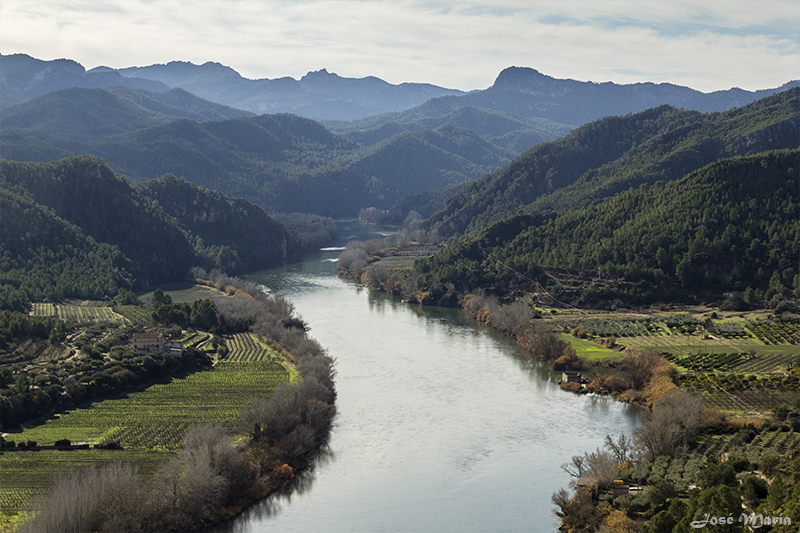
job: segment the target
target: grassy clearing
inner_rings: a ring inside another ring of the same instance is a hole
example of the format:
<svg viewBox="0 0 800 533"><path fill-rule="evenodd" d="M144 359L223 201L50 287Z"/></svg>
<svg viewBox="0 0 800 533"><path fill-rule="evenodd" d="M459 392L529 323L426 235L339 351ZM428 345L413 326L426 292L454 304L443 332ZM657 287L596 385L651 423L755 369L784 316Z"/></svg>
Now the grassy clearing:
<svg viewBox="0 0 800 533"><path fill-rule="evenodd" d="M395 256L385 257L375 264L380 264L387 267L390 270L406 270L412 268L415 260L422 258L426 258L429 256Z"/></svg>
<svg viewBox="0 0 800 533"><path fill-rule="evenodd" d="M569 344L576 351L578 358L592 361L622 359L624 356L618 352L607 348L588 340L575 338L568 334L559 334L560 339Z"/></svg>
<svg viewBox="0 0 800 533"><path fill-rule="evenodd" d="M162 287L164 294L169 295L175 303L191 303L196 300L201 299L208 299L214 301L218 301L233 298L224 292L208 286L197 284L182 283ZM141 300L148 306L152 296L152 291L140 295Z"/></svg>

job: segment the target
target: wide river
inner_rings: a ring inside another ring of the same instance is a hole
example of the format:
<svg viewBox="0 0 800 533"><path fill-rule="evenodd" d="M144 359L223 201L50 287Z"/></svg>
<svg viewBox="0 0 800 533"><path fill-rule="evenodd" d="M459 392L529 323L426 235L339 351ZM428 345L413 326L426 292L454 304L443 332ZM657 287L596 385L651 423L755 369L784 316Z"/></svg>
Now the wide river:
<svg viewBox="0 0 800 533"><path fill-rule="evenodd" d="M551 493L568 485L569 478L559 467L573 456L599 447L607 434L630 433L638 421L639 410L605 397L571 395L558 389L557 375L541 364L525 358L516 343L487 329L458 310L414 305L366 290L354 282L337 278L334 270L339 250L324 250L300 263L247 276L271 294L282 294L293 302L299 315L310 324L312 334L337 361L338 414L327 451L289 495L273 496L218 532L474 532L507 531L555 532L558 522L553 512ZM356 221L338 221L340 240L374 238L381 228Z"/></svg>

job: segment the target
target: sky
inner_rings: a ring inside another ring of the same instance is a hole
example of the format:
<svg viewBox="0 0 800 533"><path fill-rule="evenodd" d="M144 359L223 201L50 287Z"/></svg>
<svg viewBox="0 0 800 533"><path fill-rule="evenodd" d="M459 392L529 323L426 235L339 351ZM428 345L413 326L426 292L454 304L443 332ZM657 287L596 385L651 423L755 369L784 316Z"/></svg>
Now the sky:
<svg viewBox="0 0 800 533"><path fill-rule="evenodd" d="M513 0L466 0L459 2L396 0L299 0L293 1L231 0L1 0L0 5L0 54L24 53L43 60L69 58L89 69L100 65L116 68L148 65L178 60L200 64L210 61L226 64L247 78L301 77L306 73L324 68L341 76L359 78L374 75L391 83L422 82L463 90L488 88L502 69L511 66L531 67L556 78L615 83L669 82L707 92L738 87L749 90L773 88L800 77L800 0Z"/></svg>

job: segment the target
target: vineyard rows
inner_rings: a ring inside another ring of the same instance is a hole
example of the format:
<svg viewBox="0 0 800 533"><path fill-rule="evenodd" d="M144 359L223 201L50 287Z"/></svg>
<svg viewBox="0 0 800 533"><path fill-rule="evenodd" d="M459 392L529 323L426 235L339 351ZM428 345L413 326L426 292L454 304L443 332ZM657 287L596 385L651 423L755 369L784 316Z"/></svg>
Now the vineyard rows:
<svg viewBox="0 0 800 533"><path fill-rule="evenodd" d="M112 308L114 312L122 316L135 326L137 325L148 326L153 324L152 311L147 308L129 305L127 306L117 306Z"/></svg>
<svg viewBox="0 0 800 533"><path fill-rule="evenodd" d="M242 362L275 360L277 355L273 349L260 341L253 335L249 333L239 333L226 337L226 343L229 351L224 361L240 361Z"/></svg>
<svg viewBox="0 0 800 533"><path fill-rule="evenodd" d="M794 362L798 354L772 354L770 355L763 355L743 362L731 368L729 371L739 373L750 373L754 374L761 373L768 373L777 370L782 370Z"/></svg>
<svg viewBox="0 0 800 533"><path fill-rule="evenodd" d="M772 323L755 321L747 323L747 328L765 344L771 345L784 344L800 344L800 324L790 323L786 322L780 323Z"/></svg>
<svg viewBox="0 0 800 533"><path fill-rule="evenodd" d="M104 321L120 322L124 321L123 317L114 313L111 308L107 307L76 305L62 305L60 304L56 306L58 311L58 316L61 320L68 321L72 320L80 324Z"/></svg>
<svg viewBox="0 0 800 533"><path fill-rule="evenodd" d="M749 462L748 469L757 469L763 457L769 455L784 456L800 451L800 434L793 431L777 430L769 428L760 431L756 429L746 429L734 434L704 436L696 449L687 455L679 455L673 458L661 455L652 461L641 463L621 472L620 476L624 479L645 484L653 485L663 480L671 481L679 491L686 490L689 486L697 483L699 473L707 463L707 457L719 457L726 453L728 460L739 458L745 459Z"/></svg>
<svg viewBox="0 0 800 533"><path fill-rule="evenodd" d="M198 347L209 339L210 335L206 333L202 332L195 332L190 334L181 340L184 348L194 347Z"/></svg>
<svg viewBox="0 0 800 533"><path fill-rule="evenodd" d="M51 303L33 303L32 306L31 316L41 316L45 317L50 316L57 316L57 310L55 305Z"/></svg>
<svg viewBox="0 0 800 533"><path fill-rule="evenodd" d="M752 356L747 353L698 353L694 354L682 355L666 354L667 361L692 371L724 370L730 369L749 360Z"/></svg>
<svg viewBox="0 0 800 533"><path fill-rule="evenodd" d="M25 451L0 454L0 466L3 482L0 486L0 511L16 511L24 508L31 498L49 487L54 473L64 471L80 469L93 465L100 467L115 461L130 462L137 464L140 474L151 475L163 459L173 456L170 452L155 453L150 451L136 450L91 450L58 451L54 450Z"/></svg>
<svg viewBox="0 0 800 533"><path fill-rule="evenodd" d="M709 334L715 337L734 341L738 344L745 344L749 341L756 343L761 342L768 345L785 344L800 344L800 324L784 322L770 322L754 321L745 323L717 320L710 323L688 315L676 315L658 319L647 318L627 319L570 320L560 324L567 332L580 327L593 335L601 337L636 338L644 339L649 338L692 337Z"/></svg>
<svg viewBox="0 0 800 533"><path fill-rule="evenodd" d="M768 412L773 406L785 403L790 405L800 397L800 393L770 389L748 390L737 390L733 392L728 392L716 390L712 392L704 392L703 396L707 407L718 409L739 414L751 414L756 415Z"/></svg>
<svg viewBox="0 0 800 533"><path fill-rule="evenodd" d="M181 379L175 379L168 383L154 385L143 391L129 394L127 398L108 400L70 411L41 425L10 436L9 440L24 441L34 440L41 444L51 444L57 440L66 438L74 442L101 443L120 441L123 446L147 449L174 449L178 447L183 433L191 424L215 421L236 433L241 406L251 398L268 396L280 382L288 379L288 373L278 362L233 363L224 362L216 364L213 371L195 373Z"/></svg>

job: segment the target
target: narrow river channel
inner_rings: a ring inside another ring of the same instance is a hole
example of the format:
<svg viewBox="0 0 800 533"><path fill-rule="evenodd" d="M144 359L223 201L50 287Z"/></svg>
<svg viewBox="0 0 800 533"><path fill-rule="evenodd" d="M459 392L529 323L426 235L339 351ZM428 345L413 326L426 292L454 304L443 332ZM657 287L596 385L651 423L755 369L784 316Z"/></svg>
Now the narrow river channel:
<svg viewBox="0 0 800 533"><path fill-rule="evenodd" d="M218 532L471 532L510 531L555 532L558 526L550 496L559 488L568 486L569 478L559 467L574 455L600 447L606 434L629 433L638 421L638 409L602 397L573 395L559 390L556 374L541 364L525 359L515 343L469 319L459 310L412 305L368 291L353 282L337 278L334 270L339 250L323 250L303 262L247 276L270 293L285 295L310 325L312 334L337 360L338 413L327 453L318 460L314 469L300 478L292 495L270 498ZM340 240L373 238L380 228L356 221L338 221Z"/></svg>

